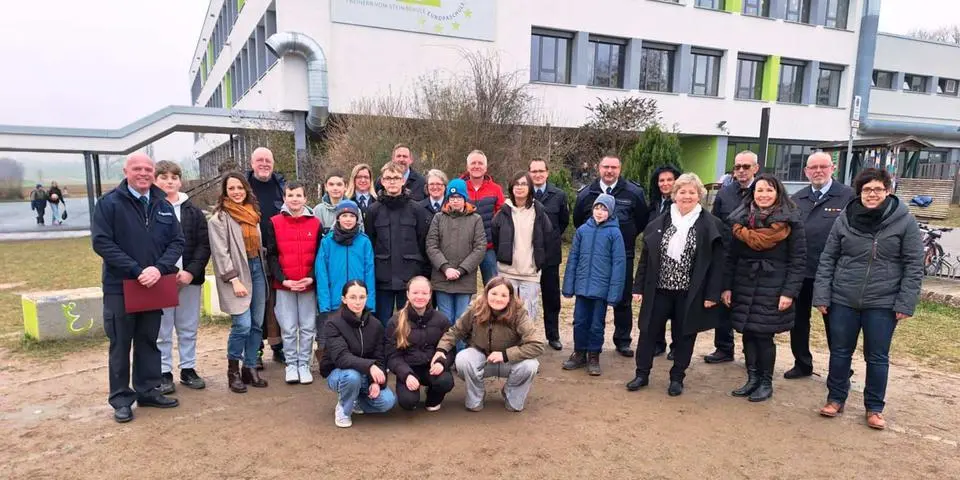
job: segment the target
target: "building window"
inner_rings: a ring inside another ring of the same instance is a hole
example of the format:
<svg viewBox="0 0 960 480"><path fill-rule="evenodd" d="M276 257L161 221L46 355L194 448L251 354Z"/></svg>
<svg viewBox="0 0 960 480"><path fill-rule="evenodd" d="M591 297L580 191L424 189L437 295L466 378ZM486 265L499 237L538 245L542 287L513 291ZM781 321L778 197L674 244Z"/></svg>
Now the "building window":
<svg viewBox="0 0 960 480"><path fill-rule="evenodd" d="M771 161L766 162L773 165L773 174L783 181L805 181L804 172L804 168L807 157L814 152L814 147L810 146L790 144L770 144L768 150L768 157Z"/></svg>
<svg viewBox="0 0 960 480"><path fill-rule="evenodd" d="M623 75L626 41L593 39L592 37L589 42L588 73L588 85L616 88L623 88Z"/></svg>
<svg viewBox="0 0 960 480"><path fill-rule="evenodd" d="M872 76L872 86L877 88L892 89L894 88L894 77L897 75L893 72L884 71L878 70L874 70Z"/></svg>
<svg viewBox="0 0 960 480"><path fill-rule="evenodd" d="M954 96L958 96L958 80L945 78L940 78L938 82L938 93L942 95Z"/></svg>
<svg viewBox="0 0 960 480"><path fill-rule="evenodd" d="M739 99L747 99L760 100L762 94L763 72L765 61L758 57L741 55L738 59L737 88L735 97Z"/></svg>
<svg viewBox="0 0 960 480"><path fill-rule="evenodd" d="M849 0L827 0L825 26L840 29L846 29L849 9Z"/></svg>
<svg viewBox="0 0 960 480"><path fill-rule="evenodd" d="M639 82L639 89L644 90L666 92L672 92L673 68L675 50L672 46L652 44L648 45L645 41L642 48L640 81Z"/></svg>
<svg viewBox="0 0 960 480"><path fill-rule="evenodd" d="M693 48L692 50L693 61L691 89L690 93L694 95L714 96L718 96L719 92L720 64L722 57L722 52L710 50Z"/></svg>
<svg viewBox="0 0 960 480"><path fill-rule="evenodd" d="M903 90L914 92L927 92L927 85L928 77L908 74L904 76Z"/></svg>
<svg viewBox="0 0 960 480"><path fill-rule="evenodd" d="M535 30L531 36L531 81L570 84L569 68L572 42L572 34L557 32L548 32Z"/></svg>
<svg viewBox="0 0 960 480"><path fill-rule="evenodd" d="M831 106L838 107L839 99L839 95L842 71L842 67L821 66L819 76L817 87L817 105Z"/></svg>
<svg viewBox="0 0 960 480"><path fill-rule="evenodd" d="M794 22L809 23L810 11L810 0L787 0L786 5L785 20Z"/></svg>
<svg viewBox="0 0 960 480"><path fill-rule="evenodd" d="M698 7L711 9L718 10L722 10L725 8L724 4L724 0L696 0L696 6Z"/></svg>
<svg viewBox="0 0 960 480"><path fill-rule="evenodd" d="M778 102L791 103L798 104L803 103L803 79L805 67L805 62L787 60L783 60L780 67L780 81L778 91Z"/></svg>
<svg viewBox="0 0 960 480"><path fill-rule="evenodd" d="M746 15L768 17L771 15L769 10L770 6L768 0L743 0L743 9L742 13Z"/></svg>

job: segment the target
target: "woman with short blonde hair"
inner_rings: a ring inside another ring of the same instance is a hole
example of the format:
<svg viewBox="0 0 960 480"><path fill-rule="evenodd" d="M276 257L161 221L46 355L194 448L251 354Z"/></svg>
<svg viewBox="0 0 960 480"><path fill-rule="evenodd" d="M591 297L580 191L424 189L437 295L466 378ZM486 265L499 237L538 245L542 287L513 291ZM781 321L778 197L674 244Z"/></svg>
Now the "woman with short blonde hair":
<svg viewBox="0 0 960 480"><path fill-rule="evenodd" d="M377 195L373 186L372 168L367 163L360 163L353 167L346 187L345 198L351 199L358 204L362 213L365 213L372 203L377 200Z"/></svg>

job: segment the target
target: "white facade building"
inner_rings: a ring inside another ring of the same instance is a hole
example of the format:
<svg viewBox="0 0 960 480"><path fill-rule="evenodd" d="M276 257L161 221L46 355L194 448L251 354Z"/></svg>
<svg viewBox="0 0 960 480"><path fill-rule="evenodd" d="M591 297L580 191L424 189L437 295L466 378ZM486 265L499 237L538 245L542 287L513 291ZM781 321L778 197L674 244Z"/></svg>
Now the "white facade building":
<svg viewBox="0 0 960 480"><path fill-rule="evenodd" d="M771 107L770 148L766 167L789 180L802 180L802 162L818 143L843 140L848 136L861 38L859 31L867 0L226 0L211 0L190 73L195 105L257 110L308 110L307 69L304 59L290 54L279 60L264 46L265 39L275 32L300 32L320 44L327 58L329 111L334 114L352 114L356 100L409 90L419 76L432 72L461 72L467 67L462 51L498 52L505 71L522 71L552 124L569 127L581 126L587 119L586 105L602 98L641 96L656 99L666 125L675 125L682 134L685 166L710 181L723 173L736 151L753 147L759 135L761 108ZM868 114L878 120L954 125L960 123L960 101L954 79L960 79L960 48L876 34L876 70L891 73L891 87L873 87ZM960 136L937 143L945 158L960 161ZM224 138L208 135L196 144L201 155L217 146ZM924 93L906 92L901 87L918 75L925 77Z"/></svg>

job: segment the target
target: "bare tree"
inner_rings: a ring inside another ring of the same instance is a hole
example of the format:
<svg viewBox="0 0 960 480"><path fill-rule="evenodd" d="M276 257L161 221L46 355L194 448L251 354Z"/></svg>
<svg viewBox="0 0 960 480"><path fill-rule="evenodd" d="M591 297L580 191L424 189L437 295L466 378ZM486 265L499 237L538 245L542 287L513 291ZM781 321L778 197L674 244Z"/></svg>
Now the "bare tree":
<svg viewBox="0 0 960 480"><path fill-rule="evenodd" d="M935 41L960 45L960 24L954 24L931 29L916 28L908 32L908 35L919 39Z"/></svg>
<svg viewBox="0 0 960 480"><path fill-rule="evenodd" d="M0 198L11 199L20 199L23 195L22 186L24 178L24 167L22 163L12 158L0 158Z"/></svg>

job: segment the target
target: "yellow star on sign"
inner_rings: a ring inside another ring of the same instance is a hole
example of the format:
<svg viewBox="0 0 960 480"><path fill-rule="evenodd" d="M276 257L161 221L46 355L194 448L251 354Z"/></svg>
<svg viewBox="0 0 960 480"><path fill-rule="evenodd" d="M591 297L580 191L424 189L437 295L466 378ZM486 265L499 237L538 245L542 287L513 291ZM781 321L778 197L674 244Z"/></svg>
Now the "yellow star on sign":
<svg viewBox="0 0 960 480"><path fill-rule="evenodd" d="M438 23L438 24L435 25L434 29L436 33L442 33L443 29L443 25Z"/></svg>
<svg viewBox="0 0 960 480"><path fill-rule="evenodd" d="M465 17L467 18L471 18L473 11L468 8L463 12Z"/></svg>
<svg viewBox="0 0 960 480"><path fill-rule="evenodd" d="M460 29L460 23L454 22L451 25L453 30L455 31L459 31Z"/></svg>

